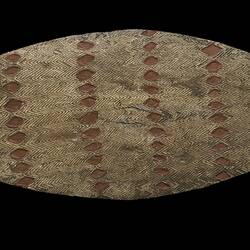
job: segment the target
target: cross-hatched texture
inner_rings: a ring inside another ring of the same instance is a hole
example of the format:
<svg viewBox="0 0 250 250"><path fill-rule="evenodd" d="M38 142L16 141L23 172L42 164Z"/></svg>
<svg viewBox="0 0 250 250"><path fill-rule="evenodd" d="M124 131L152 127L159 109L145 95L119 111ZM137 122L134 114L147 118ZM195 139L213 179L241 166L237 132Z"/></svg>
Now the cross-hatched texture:
<svg viewBox="0 0 250 250"><path fill-rule="evenodd" d="M0 181L39 191L85 197L121 199L135 199L155 197L204 187L250 171L250 142L249 126L250 122L250 96L249 53L219 43L177 34L146 30L124 30L105 33L94 33L63 38L26 47L0 56Z"/></svg>

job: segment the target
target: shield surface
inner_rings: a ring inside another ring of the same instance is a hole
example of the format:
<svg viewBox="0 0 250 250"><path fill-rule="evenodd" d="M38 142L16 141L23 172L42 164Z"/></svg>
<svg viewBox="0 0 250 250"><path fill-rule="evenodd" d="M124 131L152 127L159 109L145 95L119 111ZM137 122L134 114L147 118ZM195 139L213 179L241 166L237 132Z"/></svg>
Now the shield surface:
<svg viewBox="0 0 250 250"><path fill-rule="evenodd" d="M71 36L33 45L0 55L0 136L0 181L10 184L38 191L84 197L116 199L136 199L156 197L205 187L231 178L249 172L250 146L250 96L249 53L220 43L178 34L147 30L123 30L119 31Z"/></svg>

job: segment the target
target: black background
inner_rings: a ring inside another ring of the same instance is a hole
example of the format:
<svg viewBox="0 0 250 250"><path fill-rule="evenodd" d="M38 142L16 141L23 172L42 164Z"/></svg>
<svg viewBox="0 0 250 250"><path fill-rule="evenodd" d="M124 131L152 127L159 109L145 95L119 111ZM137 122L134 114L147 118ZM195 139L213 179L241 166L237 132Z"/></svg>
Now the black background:
<svg viewBox="0 0 250 250"><path fill-rule="evenodd" d="M140 2L136 7L135 2L121 2L111 4L94 2L95 3L85 3L66 2L54 3L53 7L48 3L38 2L30 3L26 6L22 3L3 7L4 15L0 15L1 45L1 53L9 51L39 42L61 37L89 32L110 31L120 29L138 28L143 29L153 29L184 34L214 40L249 52L249 42L248 17L245 12L246 6L234 6L229 10L230 3L224 6L219 6L217 2L204 2L193 5L176 2L176 6L155 1L149 2ZM249 219L249 203L250 175L246 174L207 188L171 196L148 200L134 201L116 201L87 199L40 193L11 186L4 184L0 184L0 211L4 211L7 216L27 220L32 217L41 222L45 214L49 216L50 220L81 222L91 221L93 225L99 225L105 221L106 225L114 222L118 223L125 222L135 226L142 223L155 222L160 222L166 226L166 230L176 222L180 223L180 228L187 230L194 220L202 222L203 226L210 223L215 227L222 224L229 223L240 218L244 222ZM35 213L35 217L31 214Z"/></svg>

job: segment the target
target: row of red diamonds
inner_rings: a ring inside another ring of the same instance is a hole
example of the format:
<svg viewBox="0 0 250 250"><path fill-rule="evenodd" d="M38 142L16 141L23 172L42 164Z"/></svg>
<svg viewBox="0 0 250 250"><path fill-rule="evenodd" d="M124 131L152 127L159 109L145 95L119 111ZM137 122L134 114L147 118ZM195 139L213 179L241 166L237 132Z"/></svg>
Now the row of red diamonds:
<svg viewBox="0 0 250 250"><path fill-rule="evenodd" d="M11 129L16 131L7 136L7 142L15 145L19 145L27 141L27 137L25 133L21 131L21 127L25 120L21 117L14 114L19 111L24 105L24 101L21 100L14 97L16 93L20 90L21 84L15 80L15 77L21 69L18 63L21 59L20 55L16 53L13 53L6 56L5 58L9 65L3 72L6 76L7 82L3 87L7 93L11 96L8 100L4 107L7 111L11 113L11 118L7 121L6 126ZM25 161L23 160L28 156L29 152L25 147L19 147L10 153L10 157L16 161L16 165L10 168L13 173L23 173L27 174L28 170L33 166ZM34 182L34 178L30 177L27 175L16 181L15 184L23 187L27 187Z"/></svg>
<svg viewBox="0 0 250 250"><path fill-rule="evenodd" d="M161 137L163 137L167 134L165 130L159 126L159 122L161 121L162 117L160 113L156 111L160 106L160 100L154 96L159 93L160 89L158 85L157 87L157 82L160 78L160 74L150 68L144 74L144 79L148 82L141 87L150 96L144 101L144 105L151 109L150 113L147 115L147 119L154 124L150 129L149 132L154 138L154 139L150 146L154 150L153 159L155 166L153 170L154 173L159 176L164 176L168 174L169 170L165 167L165 163L168 157L164 154L158 152L167 146L161 141ZM144 64L150 67L157 64L159 60L156 56L152 55L158 44L152 41L150 41L143 47L147 54L149 54L143 61ZM157 190L161 191L165 191L169 189L170 185L164 181L162 181L156 184ZM155 35L156 31L147 30L142 32L142 36L152 37Z"/></svg>
<svg viewBox="0 0 250 250"><path fill-rule="evenodd" d="M98 111L95 109L96 105L96 99L95 93L97 87L91 82L89 82L95 73L95 71L85 68L86 66L90 64L95 60L95 56L89 53L85 53L85 54L77 58L77 65L84 68L79 70L77 74L78 81L85 82L78 89L84 97L80 101L80 105L85 108L91 109L82 116L80 120L81 124L90 127L82 132L81 136L83 140L89 140L93 141L84 148L86 151L94 153L91 157L87 159L87 164L89 164L95 168L90 174L91 178L95 181L94 187L95 191L101 194L109 187L109 183L103 180L108 172L101 168L100 165L103 159L103 155L99 153L103 146L101 142L98 140L101 135L101 129L95 125L98 120ZM80 41L77 45L78 49L85 52L91 50L96 45L92 42L88 41Z"/></svg>
<svg viewBox="0 0 250 250"><path fill-rule="evenodd" d="M209 103L209 107L215 112L209 119L215 123L219 126L211 132L211 133L214 138L219 140L219 142L213 146L213 150L219 153L223 153L228 147L228 145L222 141L229 133L228 129L223 126L223 124L228 118L223 114L222 110L225 106L225 104L221 102L220 97L222 93L220 86L223 80L222 80L221 76L216 75L222 68L222 64L217 60L212 60L206 67L207 71L211 74L206 80L207 84L211 87L208 94L213 100ZM213 43L202 49L202 51L210 57L217 56L222 49L218 46ZM227 166L231 164L230 160L222 156L215 160L215 164L223 166ZM215 176L219 180L224 180L230 178L230 174L224 171L222 171Z"/></svg>

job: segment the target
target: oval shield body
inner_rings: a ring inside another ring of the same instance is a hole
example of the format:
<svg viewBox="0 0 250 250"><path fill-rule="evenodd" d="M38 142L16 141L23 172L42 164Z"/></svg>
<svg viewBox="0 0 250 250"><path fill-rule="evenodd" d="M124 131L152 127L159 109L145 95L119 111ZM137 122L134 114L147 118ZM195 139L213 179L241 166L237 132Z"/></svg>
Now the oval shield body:
<svg viewBox="0 0 250 250"><path fill-rule="evenodd" d="M249 53L220 43L178 34L147 30L124 30L119 31L71 36L33 45L0 55L0 135L0 182L44 192L84 197L130 200L162 196L205 187L228 179L249 172L250 138L250 96Z"/></svg>

